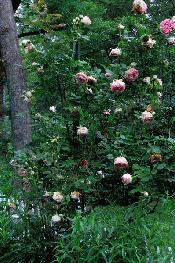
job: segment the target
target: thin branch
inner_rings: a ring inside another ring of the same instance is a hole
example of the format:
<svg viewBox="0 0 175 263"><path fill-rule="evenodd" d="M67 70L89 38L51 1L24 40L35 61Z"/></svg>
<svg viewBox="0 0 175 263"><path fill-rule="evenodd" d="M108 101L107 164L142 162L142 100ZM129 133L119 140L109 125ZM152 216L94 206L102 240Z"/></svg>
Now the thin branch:
<svg viewBox="0 0 175 263"><path fill-rule="evenodd" d="M66 24L60 24L56 26L49 31L48 31L44 29L40 29L35 31L24 32L19 34L18 37L19 38L25 37L28 36L34 36L42 34L45 34L57 31L61 31L66 28L67 28Z"/></svg>

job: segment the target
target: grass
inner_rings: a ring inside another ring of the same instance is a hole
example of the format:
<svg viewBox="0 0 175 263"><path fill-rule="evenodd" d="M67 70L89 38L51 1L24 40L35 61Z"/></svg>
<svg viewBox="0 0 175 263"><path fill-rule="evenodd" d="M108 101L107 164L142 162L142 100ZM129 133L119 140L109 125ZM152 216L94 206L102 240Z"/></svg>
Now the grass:
<svg viewBox="0 0 175 263"><path fill-rule="evenodd" d="M146 210L142 208L143 203L134 208L130 206L125 208L121 207L111 206L103 208L95 208L90 214L85 217L79 214L73 219L72 232L68 235L60 240L56 250L57 258L56 262L73 263L104 263L102 262L111 263L171 263L175 262L175 207L174 200L162 199L160 203L157 207L155 213L147 215Z"/></svg>

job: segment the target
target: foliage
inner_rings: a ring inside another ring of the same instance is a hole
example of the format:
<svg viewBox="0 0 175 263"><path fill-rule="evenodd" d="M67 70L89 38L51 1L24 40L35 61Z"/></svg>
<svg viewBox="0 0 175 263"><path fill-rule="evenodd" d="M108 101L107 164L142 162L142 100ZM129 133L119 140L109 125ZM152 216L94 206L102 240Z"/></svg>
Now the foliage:
<svg viewBox="0 0 175 263"><path fill-rule="evenodd" d="M147 208L156 206L158 199L167 193L173 197L175 186L175 120L174 116L175 104L174 44L168 45L168 37L173 35L163 35L159 25L163 19L171 17L173 2L169 4L169 9L165 10L165 1L155 1L149 4L148 14L135 14L131 12L132 1L97 0L75 1L39 1L30 2L24 0L16 16L21 48L28 85L24 98L29 103L31 110L33 134L33 142L28 152L20 152L14 157L11 138L7 137L1 145L2 156L0 169L1 189L2 195L7 199L2 202L0 218L2 246L0 252L2 262L50 262L54 260L54 247L58 262L86 262L96 262L168 262L174 255L173 233L169 232L169 226L173 226L174 212L173 202L163 199L155 214L149 216ZM121 94L111 91L111 83L116 79L123 79L126 83L126 89ZM75 81L76 74L83 71L88 76L92 76L98 80L81 85ZM114 159L121 156L127 159L129 167L125 169L115 169ZM127 82L126 71L134 67L139 70L139 76L134 82ZM141 117L144 111L153 114L153 120L146 124ZM112 57L108 55L112 48L120 48L122 52L120 57ZM132 183L124 185L121 178L126 173L132 174ZM88 129L88 136L79 136L76 131L80 125ZM89 16L92 22L90 26L80 22L80 15ZM63 200L58 202L53 198L55 191L63 195ZM150 39L157 41L151 48L145 45L144 41ZM52 216L61 214L60 223L53 224ZM8 135L8 116L2 126ZM111 208L96 207L112 204ZM78 198L72 198L74 192L78 193ZM149 82L143 81L146 77L151 77ZM79 23L73 22L78 17ZM119 28L120 24L124 25L123 29ZM167 223L161 222L163 217ZM13 204L10 208L9 202ZM84 216L87 212L91 214Z"/></svg>

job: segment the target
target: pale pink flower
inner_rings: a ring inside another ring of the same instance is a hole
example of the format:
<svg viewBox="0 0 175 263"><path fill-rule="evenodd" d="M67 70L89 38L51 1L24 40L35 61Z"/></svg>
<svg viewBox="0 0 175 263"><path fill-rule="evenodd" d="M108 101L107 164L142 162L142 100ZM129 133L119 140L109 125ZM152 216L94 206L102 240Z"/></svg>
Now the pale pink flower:
<svg viewBox="0 0 175 263"><path fill-rule="evenodd" d="M139 75L139 71L138 70L134 68L132 68L128 69L125 73L125 78L127 82L132 82L136 80L137 79Z"/></svg>
<svg viewBox="0 0 175 263"><path fill-rule="evenodd" d="M113 75L109 72L106 72L104 76L105 76L106 79L108 79Z"/></svg>
<svg viewBox="0 0 175 263"><path fill-rule="evenodd" d="M121 53L121 49L117 48L114 49L113 48L109 54L110 57L119 57L120 56L122 52Z"/></svg>
<svg viewBox="0 0 175 263"><path fill-rule="evenodd" d="M146 12L147 10L147 3L146 5L145 1L141 0L134 0L133 5L133 6L132 10L138 13L142 14Z"/></svg>
<svg viewBox="0 0 175 263"><path fill-rule="evenodd" d="M63 217L63 215L61 214L57 215L59 214L54 214L56 215L52 216L51 222L53 223L57 223L61 222L61 221Z"/></svg>
<svg viewBox="0 0 175 263"><path fill-rule="evenodd" d="M91 25L91 19L87 16L83 16L80 21L82 24L87 25Z"/></svg>
<svg viewBox="0 0 175 263"><path fill-rule="evenodd" d="M103 113L105 115L110 115L111 111L109 108L108 110L104 110Z"/></svg>
<svg viewBox="0 0 175 263"><path fill-rule="evenodd" d="M88 84L93 84L97 83L97 79L92 76L88 76Z"/></svg>
<svg viewBox="0 0 175 263"><path fill-rule="evenodd" d="M132 181L132 176L129 174L124 174L121 178L123 184L126 185L130 184Z"/></svg>
<svg viewBox="0 0 175 263"><path fill-rule="evenodd" d="M122 30L126 27L124 25L120 24L118 24L117 28L120 30Z"/></svg>
<svg viewBox="0 0 175 263"><path fill-rule="evenodd" d="M120 80L113 80L113 82L111 84L111 90L115 92L123 92L125 89L125 83L121 80L123 79L118 79Z"/></svg>
<svg viewBox="0 0 175 263"><path fill-rule="evenodd" d="M168 45L170 45L170 46L175 44L175 37L172 36L168 38L167 41Z"/></svg>
<svg viewBox="0 0 175 263"><path fill-rule="evenodd" d="M88 81L88 77L84 72L80 72L75 75L75 79L78 84L86 84Z"/></svg>
<svg viewBox="0 0 175 263"><path fill-rule="evenodd" d="M118 157L114 159L114 166L119 169L122 168L128 168L128 162L125 157Z"/></svg>
<svg viewBox="0 0 175 263"><path fill-rule="evenodd" d="M149 195L149 193L145 191L142 191L144 192L140 192L142 193L144 197L148 197Z"/></svg>
<svg viewBox="0 0 175 263"><path fill-rule="evenodd" d="M152 122L153 118L153 114L151 112L145 111L144 111L141 116L141 118L143 122L148 124Z"/></svg>
<svg viewBox="0 0 175 263"><path fill-rule="evenodd" d="M88 129L85 127L79 126L81 127L78 127L77 131L77 135L84 136L88 135Z"/></svg>
<svg viewBox="0 0 175 263"><path fill-rule="evenodd" d="M51 111L55 113L56 111L56 106L52 106L48 109Z"/></svg>
<svg viewBox="0 0 175 263"><path fill-rule="evenodd" d="M70 193L72 194L70 195L72 199L77 200L79 200L81 195L81 194L82 193L75 191Z"/></svg>
<svg viewBox="0 0 175 263"><path fill-rule="evenodd" d="M60 192L54 192L52 198L54 200L59 203L63 201L64 197L63 196Z"/></svg>
<svg viewBox="0 0 175 263"><path fill-rule="evenodd" d="M158 102L161 102L163 98L163 94L161 92L157 92L157 96Z"/></svg>
<svg viewBox="0 0 175 263"><path fill-rule="evenodd" d="M149 77L145 77L143 80L143 82L149 85L151 82L151 78Z"/></svg>
<svg viewBox="0 0 175 263"><path fill-rule="evenodd" d="M167 19L163 20L160 24L160 28L162 32L162 33L167 34L171 33L175 28L175 22L171 19Z"/></svg>

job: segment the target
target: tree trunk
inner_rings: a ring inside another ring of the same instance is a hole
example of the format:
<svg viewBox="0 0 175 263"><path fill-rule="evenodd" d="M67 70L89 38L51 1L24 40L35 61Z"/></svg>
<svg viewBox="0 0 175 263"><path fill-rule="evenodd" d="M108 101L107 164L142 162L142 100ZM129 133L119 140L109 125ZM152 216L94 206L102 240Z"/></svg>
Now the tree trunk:
<svg viewBox="0 0 175 263"><path fill-rule="evenodd" d="M0 122L2 122L4 118L5 114L5 100L4 96L5 84L5 75L4 71L3 66L0 61ZM1 59L1 55L0 57Z"/></svg>
<svg viewBox="0 0 175 263"><path fill-rule="evenodd" d="M6 79L10 97L11 117L12 132L14 145L15 150L21 150L25 148L31 141L31 134L30 119L28 103L24 99L23 94L25 90L26 85L19 48L18 38L16 26L14 18L13 9L11 0L0 0L0 50L4 63L4 67L6 75Z"/></svg>

